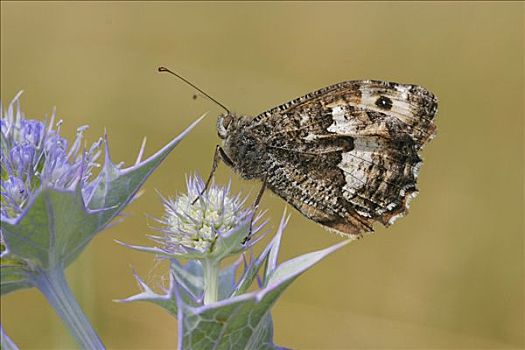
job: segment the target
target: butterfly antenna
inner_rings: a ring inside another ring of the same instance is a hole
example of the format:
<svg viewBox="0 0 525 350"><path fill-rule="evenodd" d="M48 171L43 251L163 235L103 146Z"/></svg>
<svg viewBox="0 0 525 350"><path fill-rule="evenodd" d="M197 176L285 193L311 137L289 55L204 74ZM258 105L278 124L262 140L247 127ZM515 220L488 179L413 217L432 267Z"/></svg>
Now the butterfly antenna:
<svg viewBox="0 0 525 350"><path fill-rule="evenodd" d="M208 94L203 91L191 82L180 75L165 67L159 67L158 70L160 72L166 72L171 74L175 76L195 89L210 100L215 103L222 108L229 114L231 114L230 110L221 103L219 102Z"/></svg>

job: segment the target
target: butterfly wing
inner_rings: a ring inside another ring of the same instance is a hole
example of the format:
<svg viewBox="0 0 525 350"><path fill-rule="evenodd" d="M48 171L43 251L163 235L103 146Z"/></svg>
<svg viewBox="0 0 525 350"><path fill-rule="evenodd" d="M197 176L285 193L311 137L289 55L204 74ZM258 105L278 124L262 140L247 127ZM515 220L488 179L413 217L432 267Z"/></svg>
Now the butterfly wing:
<svg viewBox="0 0 525 350"><path fill-rule="evenodd" d="M252 124L254 128L265 129L267 135L293 133L300 131L304 133L323 133L327 131L350 136L358 136L375 135L390 138L395 137L400 134L407 134L413 139L419 149L434 136L436 127L433 121L437 111L437 99L432 93L421 86L381 81L366 80L362 81L347 81L332 85L300 97L262 113L253 119Z"/></svg>
<svg viewBox="0 0 525 350"><path fill-rule="evenodd" d="M375 81L348 81L328 87L299 98L262 114L254 119L252 131L267 145L268 167L267 177L268 187L293 205L306 216L330 229L346 234L356 234L372 230L372 223L376 220L388 225L407 212L409 199L417 193L416 182L421 160L417 151L434 136L435 128L433 120L437 110L437 101L433 94L419 86Z"/></svg>

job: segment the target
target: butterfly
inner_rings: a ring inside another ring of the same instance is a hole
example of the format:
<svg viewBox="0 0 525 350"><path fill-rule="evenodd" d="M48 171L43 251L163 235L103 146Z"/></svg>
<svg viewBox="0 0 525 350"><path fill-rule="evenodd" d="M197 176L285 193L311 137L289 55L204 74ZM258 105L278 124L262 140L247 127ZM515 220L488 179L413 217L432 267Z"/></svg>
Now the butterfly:
<svg viewBox="0 0 525 350"><path fill-rule="evenodd" d="M217 131L223 145L217 145L210 180L220 160L235 170L243 179L258 179L262 181L262 186L256 201L257 206L265 189L269 189L294 207L306 217L318 223L327 229L348 236L358 237L364 232L373 231L373 223L379 222L386 226L390 225L398 218L406 214L410 201L417 193L417 178L422 162L419 153L423 146L435 136L436 128L434 121L437 111L437 97L421 86L374 80L357 80L338 83L300 97L253 117L234 114L228 111L217 118Z"/></svg>

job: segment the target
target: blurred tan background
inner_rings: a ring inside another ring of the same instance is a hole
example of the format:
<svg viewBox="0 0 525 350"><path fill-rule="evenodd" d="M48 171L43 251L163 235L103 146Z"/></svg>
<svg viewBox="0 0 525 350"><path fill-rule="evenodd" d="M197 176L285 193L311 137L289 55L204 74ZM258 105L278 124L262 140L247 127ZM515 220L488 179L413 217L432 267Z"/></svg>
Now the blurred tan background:
<svg viewBox="0 0 525 350"><path fill-rule="evenodd" d="M257 114L278 104L330 84L349 79L382 79L423 85L439 96L438 136L423 152L425 160L419 183L421 193L413 203L409 215L388 229L378 226L375 234L348 246L301 277L274 307L275 339L278 345L302 349L415 348L520 348L524 346L523 144L524 100L524 3L279 3L1 2L1 97L5 104L21 89L25 90L21 103L27 115L41 118L56 106L66 134L71 138L77 125L89 124L88 139L93 142L108 128L113 160L132 163L144 135L148 137L147 155L154 152L205 111L210 114L173 153L145 185L146 193L127 210L127 220L99 235L67 272L79 301L108 347L124 349L166 349L176 347L176 321L153 304L119 304L112 301L138 292L130 266L154 286L159 285L166 266L157 266L152 256L126 249L114 243L114 239L141 244L149 243L144 235L152 233L144 213L159 217L163 212L154 188L167 195L184 190L185 174L197 171L207 176L216 142L215 117L222 110L205 99L192 100L194 91L176 79L155 72L158 65L170 66L238 113ZM23 290L2 298L2 324L23 349L75 347L60 321L36 290ZM294 212L283 242L281 260L335 243L340 239ZM225 165L219 168L217 179L224 182L232 175L235 189L255 193L259 184L239 180ZM286 203L268 193L262 201L276 227Z"/></svg>

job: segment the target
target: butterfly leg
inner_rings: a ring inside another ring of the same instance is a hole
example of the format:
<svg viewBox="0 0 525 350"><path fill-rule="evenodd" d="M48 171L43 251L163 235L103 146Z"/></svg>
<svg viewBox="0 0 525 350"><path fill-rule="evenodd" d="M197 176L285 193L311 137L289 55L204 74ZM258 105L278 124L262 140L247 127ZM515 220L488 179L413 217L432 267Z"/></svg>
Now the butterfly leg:
<svg viewBox="0 0 525 350"><path fill-rule="evenodd" d="M258 194L254 202L253 207L253 213L251 219L250 218L249 232L247 236L243 241L242 244L246 243L250 238L252 234L252 228L256 210L257 210L265 190L267 185L267 176L265 175L263 179L263 182Z"/></svg>
<svg viewBox="0 0 525 350"><path fill-rule="evenodd" d="M213 159L212 167L209 175L205 183L204 187L199 194L198 197L193 200L192 205L196 203L199 198L206 192L217 168L220 160L224 161L224 162L229 165L233 163L232 162L226 154L220 145L216 145L216 146Z"/></svg>

